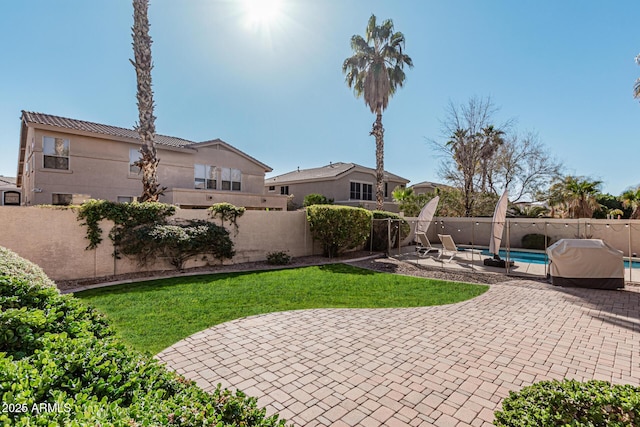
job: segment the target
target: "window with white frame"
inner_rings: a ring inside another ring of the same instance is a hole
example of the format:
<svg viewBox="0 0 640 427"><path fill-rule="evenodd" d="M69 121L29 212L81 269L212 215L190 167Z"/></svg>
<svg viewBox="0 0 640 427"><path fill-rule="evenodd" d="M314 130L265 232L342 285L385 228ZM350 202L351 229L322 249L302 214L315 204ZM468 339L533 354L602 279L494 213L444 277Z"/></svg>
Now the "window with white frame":
<svg viewBox="0 0 640 427"><path fill-rule="evenodd" d="M373 185L368 183L354 182L350 182L350 200L373 200Z"/></svg>
<svg viewBox="0 0 640 427"><path fill-rule="evenodd" d="M289 187L288 185L286 186L281 186L280 189L280 194L283 195L289 195Z"/></svg>
<svg viewBox="0 0 640 427"><path fill-rule="evenodd" d="M69 170L69 140L61 138L44 136L43 139L43 148L44 160L43 162L44 168L50 169Z"/></svg>
<svg viewBox="0 0 640 427"><path fill-rule="evenodd" d="M120 203L129 203L133 202L133 196L117 196L117 202Z"/></svg>
<svg viewBox="0 0 640 427"><path fill-rule="evenodd" d="M194 164L194 189L217 189L217 182L215 174L216 170L215 166L202 164Z"/></svg>
<svg viewBox="0 0 640 427"><path fill-rule="evenodd" d="M133 174L138 174L140 171L140 167L135 165L136 162L141 158L141 154L138 148L130 148L129 153L129 172Z"/></svg>
<svg viewBox="0 0 640 427"><path fill-rule="evenodd" d="M221 178L222 190L237 191L241 191L241 180L242 174L239 169L227 168L221 168Z"/></svg>

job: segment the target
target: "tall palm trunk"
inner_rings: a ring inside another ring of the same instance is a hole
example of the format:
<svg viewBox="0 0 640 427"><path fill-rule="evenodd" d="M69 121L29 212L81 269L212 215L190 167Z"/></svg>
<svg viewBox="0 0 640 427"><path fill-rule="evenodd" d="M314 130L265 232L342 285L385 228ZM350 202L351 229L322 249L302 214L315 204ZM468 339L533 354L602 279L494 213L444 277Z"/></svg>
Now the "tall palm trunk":
<svg viewBox="0 0 640 427"><path fill-rule="evenodd" d="M151 72L152 67L151 50L152 41L149 33L148 6L149 0L133 0L134 16L134 25L132 29L134 57L135 61L131 61L135 68L137 77L137 102L139 114L139 122L136 127L142 143L141 151L141 157L135 164L140 167L142 175L143 192L140 201L157 201L163 190L159 188L157 173L158 160L154 141L155 137L155 122Z"/></svg>
<svg viewBox="0 0 640 427"><path fill-rule="evenodd" d="M373 124L371 133L369 134L374 136L376 141L376 210L384 210L384 188L383 184L384 178L384 129L382 123L382 114L380 110L378 110L376 120Z"/></svg>

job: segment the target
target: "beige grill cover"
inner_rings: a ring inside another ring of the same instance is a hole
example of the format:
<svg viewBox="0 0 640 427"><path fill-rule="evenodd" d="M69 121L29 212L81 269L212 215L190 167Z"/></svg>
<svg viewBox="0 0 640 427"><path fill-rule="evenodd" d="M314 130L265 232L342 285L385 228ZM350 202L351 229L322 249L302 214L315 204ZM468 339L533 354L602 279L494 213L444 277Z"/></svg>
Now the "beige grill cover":
<svg viewBox="0 0 640 427"><path fill-rule="evenodd" d="M547 252L551 261L550 272L553 284L567 285L606 289L612 289L624 287L624 273L623 252L616 249L599 239L563 239L548 247Z"/></svg>

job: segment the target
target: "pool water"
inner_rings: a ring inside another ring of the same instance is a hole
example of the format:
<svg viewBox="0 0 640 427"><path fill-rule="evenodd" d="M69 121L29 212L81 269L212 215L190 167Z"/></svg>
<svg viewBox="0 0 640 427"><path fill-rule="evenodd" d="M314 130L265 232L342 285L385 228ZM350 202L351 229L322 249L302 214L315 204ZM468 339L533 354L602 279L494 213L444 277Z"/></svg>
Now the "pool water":
<svg viewBox="0 0 640 427"><path fill-rule="evenodd" d="M533 264L548 264L548 258L545 253L537 252L530 252L514 250L509 250L509 259L517 262L521 262ZM499 252L500 257L506 259L507 255L506 250L501 249ZM640 261L632 261L632 268L640 268ZM483 250L482 255L488 256L492 256L488 250ZM625 268L629 268L629 261L624 260L624 264Z"/></svg>

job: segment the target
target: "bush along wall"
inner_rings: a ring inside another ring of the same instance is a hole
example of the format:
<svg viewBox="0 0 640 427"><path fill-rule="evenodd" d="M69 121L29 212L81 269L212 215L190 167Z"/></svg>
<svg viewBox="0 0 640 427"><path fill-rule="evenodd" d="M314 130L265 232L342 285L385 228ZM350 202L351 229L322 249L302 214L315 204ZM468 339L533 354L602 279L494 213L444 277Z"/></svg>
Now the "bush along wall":
<svg viewBox="0 0 640 427"><path fill-rule="evenodd" d="M87 227L87 237L89 244L86 249L95 249L102 240L102 231L99 227L99 221L105 219L111 220L115 224L109 234L115 248L114 256L118 258L122 254L136 258L141 267L152 263L159 257L165 257L178 270L182 270L187 260L198 255L209 256L220 260L234 257L233 244L226 229L211 222L195 220L187 221L174 221L167 219L175 213L175 206L154 202L136 203L119 203L102 200L91 200L78 207L78 220ZM223 224L225 220L233 224L237 232L238 227L236 221L244 212L244 208L239 208L227 203L222 203L210 207L210 215L220 217Z"/></svg>
<svg viewBox="0 0 640 427"><path fill-rule="evenodd" d="M256 399L248 397L241 392L232 393L219 387L210 394L203 391L193 383L168 370L149 355L141 354L127 347L116 338L107 321L92 308L69 295L61 295L53 288L18 275L8 275L3 271L0 282L0 393L2 408L0 412L0 425L23 426L43 425L100 426L284 426L285 422L276 416L267 417L264 409L257 408ZM0 264L4 264L7 252L3 250L0 256Z"/></svg>
<svg viewBox="0 0 640 427"><path fill-rule="evenodd" d="M313 205L306 208L307 218L310 224L311 235L322 244L324 256L332 257L340 255L347 250L356 248L364 244L370 234L372 215L370 211L364 209L344 206L322 205Z"/></svg>
<svg viewBox="0 0 640 427"><path fill-rule="evenodd" d="M494 425L502 427L536 427L540 426L551 427L575 427L636 426L640 425L640 387L629 385L613 385L608 382L595 380L583 382L573 380L555 381L540 382L516 392L512 392L503 402L502 411L496 411Z"/></svg>

